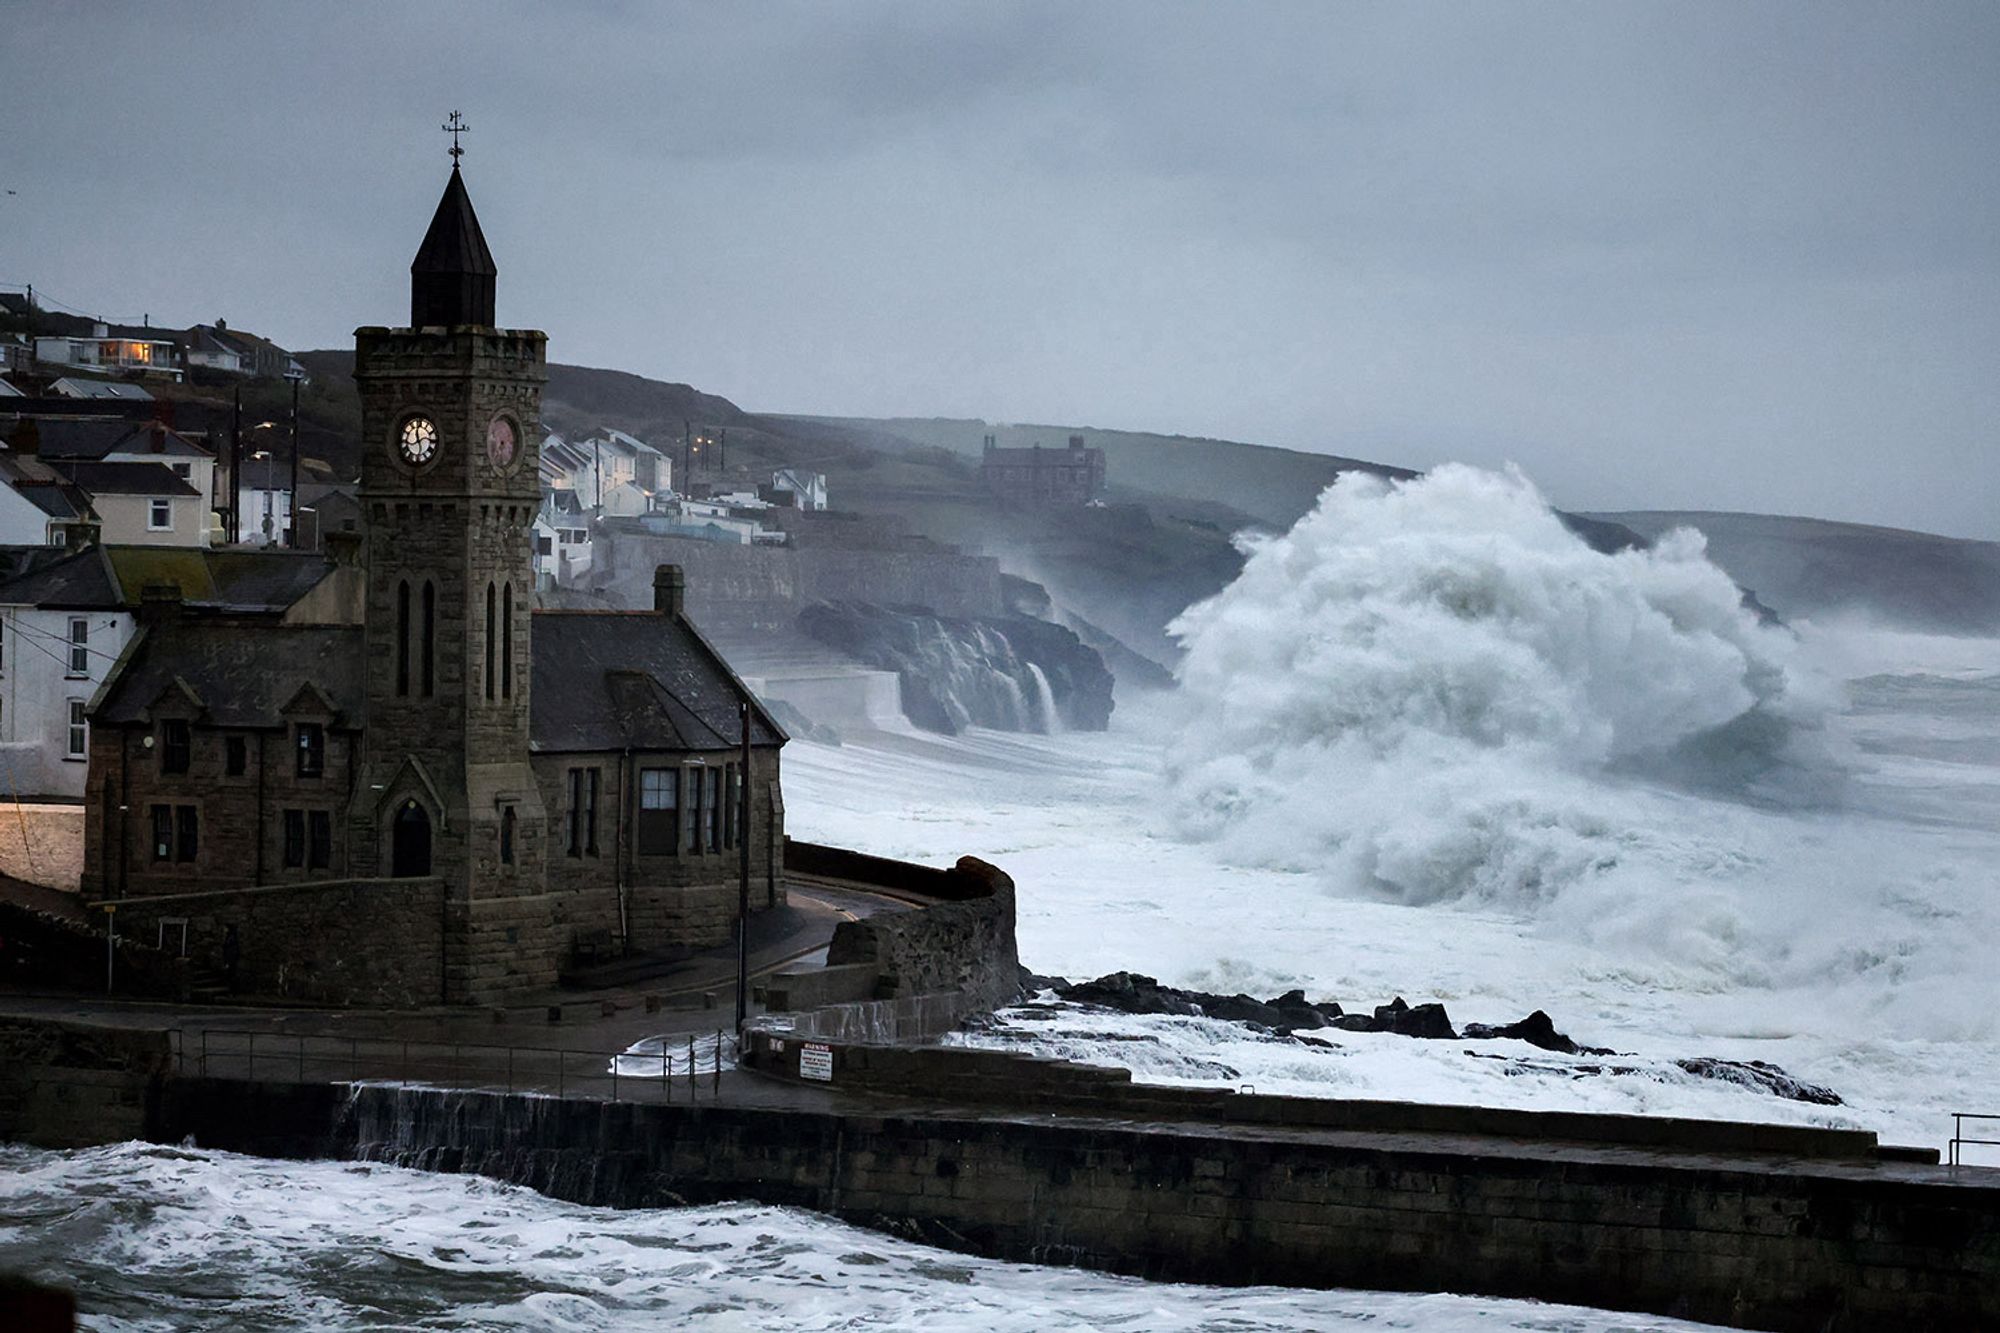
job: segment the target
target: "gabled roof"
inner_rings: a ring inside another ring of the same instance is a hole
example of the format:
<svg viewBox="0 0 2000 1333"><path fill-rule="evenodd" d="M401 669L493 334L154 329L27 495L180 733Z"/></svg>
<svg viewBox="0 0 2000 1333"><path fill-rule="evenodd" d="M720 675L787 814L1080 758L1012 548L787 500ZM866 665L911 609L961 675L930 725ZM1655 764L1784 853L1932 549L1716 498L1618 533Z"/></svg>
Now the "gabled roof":
<svg viewBox="0 0 2000 1333"><path fill-rule="evenodd" d="M201 492L162 463L63 461L57 465L75 484L91 494L137 495L160 498L200 497Z"/></svg>
<svg viewBox="0 0 2000 1333"><path fill-rule="evenodd" d="M684 619L651 612L607 611L537 611L531 620L534 673L531 712L532 745L540 752L621 750L708 751L734 749L740 744L739 702L748 691L720 657ZM761 747L783 745L786 735L753 700L752 744Z"/></svg>
<svg viewBox="0 0 2000 1333"><path fill-rule="evenodd" d="M0 583L0 603L58 608L95 608L140 605L147 586L172 585L185 603L195 606L224 607L252 613L277 614L291 607L321 582L333 568L320 554L310 553L118 545L89 547Z"/></svg>
<svg viewBox="0 0 2000 1333"><path fill-rule="evenodd" d="M0 378L0 397L24 397L20 390L3 378Z"/></svg>
<svg viewBox="0 0 2000 1333"><path fill-rule="evenodd" d="M200 720L212 726L271 727L282 725L286 709L306 688L316 689L332 705L338 725L357 726L362 721L364 704L363 630L347 626L296 626L265 622L244 623L222 619L178 619L147 625L129 648L123 665L103 688L92 714L97 721L113 724L140 722L170 687L192 692L204 708Z"/></svg>
<svg viewBox="0 0 2000 1333"><path fill-rule="evenodd" d="M37 419L38 453L47 460L102 460L114 453L156 455L165 458L213 458L213 453L202 445L162 423L109 417L50 418Z"/></svg>
<svg viewBox="0 0 2000 1333"><path fill-rule="evenodd" d="M88 399L152 400L153 395L139 385L121 381L96 380L80 377L65 376L54 381L50 387L52 392L59 396Z"/></svg>

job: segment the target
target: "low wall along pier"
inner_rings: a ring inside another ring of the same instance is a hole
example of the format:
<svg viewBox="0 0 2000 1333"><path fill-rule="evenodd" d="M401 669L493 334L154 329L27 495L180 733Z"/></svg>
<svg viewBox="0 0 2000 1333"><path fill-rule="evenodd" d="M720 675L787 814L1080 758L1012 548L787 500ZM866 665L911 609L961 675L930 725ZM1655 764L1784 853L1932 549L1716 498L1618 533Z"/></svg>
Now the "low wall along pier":
<svg viewBox="0 0 2000 1333"><path fill-rule="evenodd" d="M283 1046L259 1058L206 1060L176 1033L127 1031L25 1019L0 1020L0 1136L65 1147L137 1136L284 1158L358 1158L487 1175L581 1203L632 1208L743 1199L806 1208L978 1254L1188 1281L1441 1290L1562 1301L1772 1330L2000 1328L2000 1171L1942 1166L1858 1131L1264 1096L1136 1085L1125 1071L909 1041L1013 991L1011 881L972 859L941 872L802 846L797 874L853 884L867 877L928 907L854 922L835 967L769 979L769 998L796 1011L767 1015L746 1032L739 1069L687 1081L606 1079L614 1052L597 1056L587 1088L524 1078L521 1065L432 1070L461 1086L397 1085L359 1054Z"/></svg>

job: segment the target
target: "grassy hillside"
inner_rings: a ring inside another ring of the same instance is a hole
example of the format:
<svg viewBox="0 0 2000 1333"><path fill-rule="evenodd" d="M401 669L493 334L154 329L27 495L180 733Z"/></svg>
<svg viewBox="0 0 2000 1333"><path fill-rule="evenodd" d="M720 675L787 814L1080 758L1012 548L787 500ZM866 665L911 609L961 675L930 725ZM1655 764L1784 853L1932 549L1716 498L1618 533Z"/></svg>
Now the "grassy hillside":
<svg viewBox="0 0 2000 1333"><path fill-rule="evenodd" d="M1270 527L1287 528L1306 512L1341 471L1361 470L1401 479L1416 475L1410 470L1374 462L1219 439L1052 425L997 425L975 420L940 418L838 418L776 416L768 419L807 428L837 429L850 438L890 451L939 447L976 463L986 434L994 434L1002 447L1063 447L1071 433L1083 434L1087 444L1105 451L1108 483L1115 493L1137 499L1202 497Z"/></svg>
<svg viewBox="0 0 2000 1333"><path fill-rule="evenodd" d="M1739 513L1668 511L1637 511L1601 515L1652 538L1676 527L1693 527L1705 534L1710 555L1740 584L1755 589L1760 599L1786 618L1856 614L1896 628L1951 634L2000 634L2000 543L1963 540L1910 531L1803 518Z"/></svg>

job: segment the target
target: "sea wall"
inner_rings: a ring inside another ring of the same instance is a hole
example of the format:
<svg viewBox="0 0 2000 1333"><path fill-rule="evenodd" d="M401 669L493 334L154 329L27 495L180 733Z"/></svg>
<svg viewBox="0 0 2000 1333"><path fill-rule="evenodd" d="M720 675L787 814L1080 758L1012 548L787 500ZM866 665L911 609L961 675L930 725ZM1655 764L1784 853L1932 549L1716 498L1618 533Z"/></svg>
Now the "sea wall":
<svg viewBox="0 0 2000 1333"><path fill-rule="evenodd" d="M787 629L802 607L820 601L855 601L923 606L951 616L998 616L1007 614L997 559L939 551L910 552L822 547L805 548L749 546L661 536L614 525L600 532L594 544L594 567L585 582L630 607L651 606L654 570L661 564L681 565L687 575L686 606L690 618L710 632Z"/></svg>
<svg viewBox="0 0 2000 1333"><path fill-rule="evenodd" d="M48 1020L0 1018L0 1139L58 1149L145 1138L154 1123L160 1089L173 1061L170 1035L163 1031L130 1030Z"/></svg>
<svg viewBox="0 0 2000 1333"><path fill-rule="evenodd" d="M808 1208L962 1250L1016 1260L1073 1264L1165 1280L1457 1291L1570 1302L1767 1329L1821 1330L1988 1327L2000 1320L2000 1173L1778 1157L1726 1156L1472 1138L1323 1134L1036 1115L891 1114L870 1108L620 1104L489 1093L172 1080L151 1128L155 1138L267 1155L357 1157L500 1178L583 1204L656 1207L739 1199Z"/></svg>
<svg viewBox="0 0 2000 1333"><path fill-rule="evenodd" d="M770 978L765 987L772 1009L796 1011L768 1021L775 1030L847 1041L904 1042L934 1039L973 1014L988 1012L1018 996L1022 976L1017 953L1015 887L1004 871L975 857L962 857L951 869L937 869L788 838L784 862L789 875L885 888L910 900L913 908L839 923L829 944L825 974L809 971Z"/></svg>

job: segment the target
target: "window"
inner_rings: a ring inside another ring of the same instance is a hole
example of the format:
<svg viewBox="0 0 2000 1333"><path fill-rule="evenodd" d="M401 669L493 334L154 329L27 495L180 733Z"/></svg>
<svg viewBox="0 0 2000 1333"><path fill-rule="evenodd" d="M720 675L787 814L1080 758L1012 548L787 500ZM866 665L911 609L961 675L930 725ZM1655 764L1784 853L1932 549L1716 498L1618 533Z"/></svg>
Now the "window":
<svg viewBox="0 0 2000 1333"><path fill-rule="evenodd" d="M489 583L486 594L485 639L484 645L485 661L485 674L484 685L485 695L488 700L494 699L496 682L495 673L496 633L496 587Z"/></svg>
<svg viewBox="0 0 2000 1333"><path fill-rule="evenodd" d="M172 508L170 500L157 498L150 501L148 523L148 531L167 531L172 529Z"/></svg>
<svg viewBox="0 0 2000 1333"><path fill-rule="evenodd" d="M192 463L176 463L170 465L174 474L183 480L190 480L192 475Z"/></svg>
<svg viewBox="0 0 2000 1333"><path fill-rule="evenodd" d="M332 833L331 812L324 810L314 810L308 813L309 835L308 857L310 868L323 870L331 865Z"/></svg>
<svg viewBox="0 0 2000 1333"><path fill-rule="evenodd" d="M597 810L600 792L601 770L594 768L575 768L569 770L568 854L573 857L585 855L599 856L597 838Z"/></svg>
<svg viewBox="0 0 2000 1333"><path fill-rule="evenodd" d="M88 727L85 709L87 704L82 699L72 699L67 702L68 716L66 757L70 759L82 759L88 756Z"/></svg>
<svg viewBox="0 0 2000 1333"><path fill-rule="evenodd" d="M299 723L297 727L297 776L304 778L316 778L322 776L324 770L325 748L324 727L317 723Z"/></svg>
<svg viewBox="0 0 2000 1333"><path fill-rule="evenodd" d="M678 796L680 775L678 770L667 768L649 768L640 771L639 810L636 829L639 853L647 855L673 855L679 851Z"/></svg>
<svg viewBox="0 0 2000 1333"><path fill-rule="evenodd" d="M422 660L422 696L431 697L434 692L434 670L436 597L434 584L427 579L423 585L422 608L422 638L421 642Z"/></svg>
<svg viewBox="0 0 2000 1333"><path fill-rule="evenodd" d="M161 772L168 774L184 774L189 771L191 756L191 725L186 719L166 719L162 724L161 749Z"/></svg>
<svg viewBox="0 0 2000 1333"><path fill-rule="evenodd" d="M513 807L509 806L503 809L499 832L499 853L500 863L504 866L511 866L515 864L516 815Z"/></svg>
<svg viewBox="0 0 2000 1333"><path fill-rule="evenodd" d="M198 851L198 811L195 806L157 804L150 807L154 861L188 863L195 861Z"/></svg>
<svg viewBox="0 0 2000 1333"><path fill-rule="evenodd" d="M397 592L396 670L396 695L403 696L409 695L410 677L410 589L407 580L398 583Z"/></svg>
<svg viewBox="0 0 2000 1333"><path fill-rule="evenodd" d="M535 539L536 547L536 555L541 556L550 556L553 552L553 543L550 537L543 535L537 534Z"/></svg>
<svg viewBox="0 0 2000 1333"><path fill-rule="evenodd" d="M5 628L8 617L0 615L0 673L4 673Z"/></svg>
<svg viewBox="0 0 2000 1333"><path fill-rule="evenodd" d="M580 857L582 849L582 826L581 822L583 769L573 768L568 771L567 833L566 843L567 854L572 857Z"/></svg>
<svg viewBox="0 0 2000 1333"><path fill-rule="evenodd" d="M68 675L73 676L88 676L90 668L88 640L89 636L89 621L81 617L72 617L69 623Z"/></svg>
<svg viewBox="0 0 2000 1333"><path fill-rule="evenodd" d="M284 840L283 863L287 869L298 868L304 866L306 847L306 827L305 812L297 809L287 809L283 812Z"/></svg>
<svg viewBox="0 0 2000 1333"><path fill-rule="evenodd" d="M511 699L513 674L512 608L511 582L502 587L501 652L502 659L501 694Z"/></svg>
<svg viewBox="0 0 2000 1333"><path fill-rule="evenodd" d="M225 738L225 768L226 776L243 776L247 768L247 739L240 735L232 735Z"/></svg>
<svg viewBox="0 0 2000 1333"><path fill-rule="evenodd" d="M683 805L683 845L690 854L697 854L705 850L701 840L701 833L704 826L702 814L703 798L705 791L704 770L699 768L688 769L686 785L687 799Z"/></svg>
<svg viewBox="0 0 2000 1333"><path fill-rule="evenodd" d="M708 827L706 850L713 852L721 848L722 812L722 783L723 773L721 767L714 767L707 770L708 799L707 804Z"/></svg>
<svg viewBox="0 0 2000 1333"><path fill-rule="evenodd" d="M737 765L731 764L725 768L723 821L724 825L724 845L732 849L740 842L739 819L740 793L740 779Z"/></svg>

